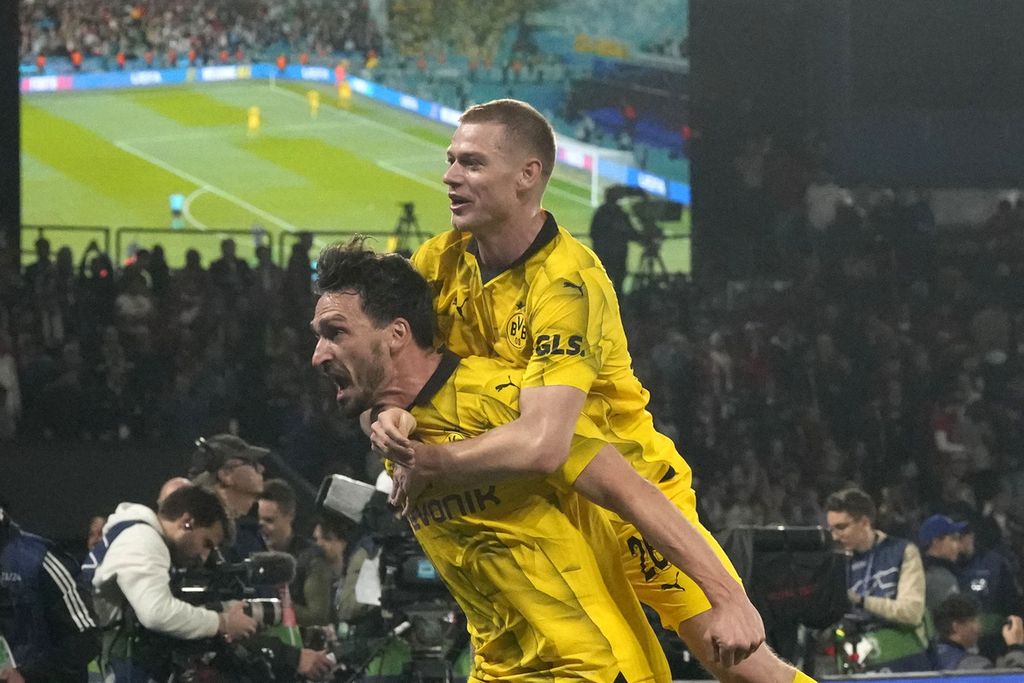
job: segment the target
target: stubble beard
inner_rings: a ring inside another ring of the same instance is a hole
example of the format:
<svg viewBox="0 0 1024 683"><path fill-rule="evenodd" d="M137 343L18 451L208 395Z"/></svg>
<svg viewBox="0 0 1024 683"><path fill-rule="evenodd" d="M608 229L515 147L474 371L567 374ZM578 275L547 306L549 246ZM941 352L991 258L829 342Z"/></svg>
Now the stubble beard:
<svg viewBox="0 0 1024 683"><path fill-rule="evenodd" d="M380 343L375 343L371 349L372 361L361 363L357 369L363 378L358 393L343 398L338 404L345 416L352 418L358 417L361 413L374 407L376 397L384 383L385 375L384 366L382 360L384 351Z"/></svg>

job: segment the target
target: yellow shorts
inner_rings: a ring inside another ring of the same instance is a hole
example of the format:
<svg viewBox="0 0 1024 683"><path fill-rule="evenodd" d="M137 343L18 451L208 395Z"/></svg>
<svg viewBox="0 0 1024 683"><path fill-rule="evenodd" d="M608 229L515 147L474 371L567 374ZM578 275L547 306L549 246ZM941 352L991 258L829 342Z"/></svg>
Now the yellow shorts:
<svg viewBox="0 0 1024 683"><path fill-rule="evenodd" d="M710 609L710 602L698 585L688 576L665 558L646 541L636 527L612 514L608 514L618 537L626 574L640 602L656 610L665 628L677 631L681 623ZM738 582L742 582L730 559L712 535L699 521L696 509L696 499L688 477L674 476L674 471L670 467L667 474L653 480L656 485L705 539L726 569Z"/></svg>

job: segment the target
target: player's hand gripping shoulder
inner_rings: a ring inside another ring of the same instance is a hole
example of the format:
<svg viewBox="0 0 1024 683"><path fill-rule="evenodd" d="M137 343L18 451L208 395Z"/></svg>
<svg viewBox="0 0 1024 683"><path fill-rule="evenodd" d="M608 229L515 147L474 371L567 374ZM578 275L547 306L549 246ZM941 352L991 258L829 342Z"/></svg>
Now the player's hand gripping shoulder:
<svg viewBox="0 0 1024 683"><path fill-rule="evenodd" d="M390 505L398 509L401 516L406 516L426 487L427 483L423 477L418 474L417 470L400 465L395 467L392 477L393 485L388 501Z"/></svg>
<svg viewBox="0 0 1024 683"><path fill-rule="evenodd" d="M376 419L371 424L368 432L373 453L384 459L388 459L407 466L412 466L415 455L413 443L409 436L416 428L416 419L408 411L395 407L389 407L379 412Z"/></svg>

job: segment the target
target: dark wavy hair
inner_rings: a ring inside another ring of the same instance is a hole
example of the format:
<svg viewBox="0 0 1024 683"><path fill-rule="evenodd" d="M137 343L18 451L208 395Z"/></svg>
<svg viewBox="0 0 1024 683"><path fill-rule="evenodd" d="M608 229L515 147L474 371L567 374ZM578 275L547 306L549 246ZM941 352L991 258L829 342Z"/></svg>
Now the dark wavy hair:
<svg viewBox="0 0 1024 683"><path fill-rule="evenodd" d="M183 486L169 495L159 506L158 512L159 516L170 521L178 520L183 514L189 513L194 521L196 527L207 528L219 523L223 531L225 539L233 538L234 528L218 495L212 491L199 486Z"/></svg>
<svg viewBox="0 0 1024 683"><path fill-rule="evenodd" d="M276 503L279 507L282 513L288 516L294 516L296 512L297 504L296 494L294 488L286 481L282 479L269 479L264 482L264 488L258 499Z"/></svg>
<svg viewBox="0 0 1024 683"><path fill-rule="evenodd" d="M380 328L399 318L407 320L415 341L422 348L433 347L435 320L432 290L427 282L414 268L409 260L402 256L390 253L378 254L364 245L366 237L358 235L346 243L335 243L327 246L321 251L317 264L317 289L320 294L347 292L359 295L363 312Z"/></svg>
<svg viewBox="0 0 1024 683"><path fill-rule="evenodd" d="M952 635L954 623L966 621L979 616L979 604L972 596L965 594L951 594L932 610L934 625L940 637L947 638Z"/></svg>

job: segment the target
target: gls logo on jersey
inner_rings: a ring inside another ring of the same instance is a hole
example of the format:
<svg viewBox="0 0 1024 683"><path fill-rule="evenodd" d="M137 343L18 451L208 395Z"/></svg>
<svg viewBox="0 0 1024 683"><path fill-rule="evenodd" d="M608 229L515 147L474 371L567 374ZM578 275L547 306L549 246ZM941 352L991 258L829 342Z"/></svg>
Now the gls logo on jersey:
<svg viewBox="0 0 1024 683"><path fill-rule="evenodd" d="M534 349L534 354L537 356L559 355L576 356L585 356L586 352L583 346L584 340L581 335L571 335L564 341L559 333L552 335L538 335Z"/></svg>

